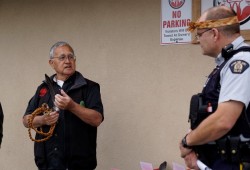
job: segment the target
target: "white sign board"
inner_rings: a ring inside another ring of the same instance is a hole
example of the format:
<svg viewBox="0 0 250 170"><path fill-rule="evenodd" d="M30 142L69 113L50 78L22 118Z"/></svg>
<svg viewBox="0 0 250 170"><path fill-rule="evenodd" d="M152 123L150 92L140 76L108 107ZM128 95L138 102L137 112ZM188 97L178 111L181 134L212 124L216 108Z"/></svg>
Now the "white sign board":
<svg viewBox="0 0 250 170"><path fill-rule="evenodd" d="M187 31L188 26L192 19L192 0L161 0L161 45L173 44L177 44L190 43L191 41L191 33Z"/></svg>

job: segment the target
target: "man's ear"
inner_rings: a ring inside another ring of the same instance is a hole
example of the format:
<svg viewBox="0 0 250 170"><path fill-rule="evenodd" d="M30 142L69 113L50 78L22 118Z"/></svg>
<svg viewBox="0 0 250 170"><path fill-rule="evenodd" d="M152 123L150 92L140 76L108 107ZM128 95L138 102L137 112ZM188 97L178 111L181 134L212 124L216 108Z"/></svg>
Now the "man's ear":
<svg viewBox="0 0 250 170"><path fill-rule="evenodd" d="M50 66L54 69L54 61L50 59L49 62Z"/></svg>

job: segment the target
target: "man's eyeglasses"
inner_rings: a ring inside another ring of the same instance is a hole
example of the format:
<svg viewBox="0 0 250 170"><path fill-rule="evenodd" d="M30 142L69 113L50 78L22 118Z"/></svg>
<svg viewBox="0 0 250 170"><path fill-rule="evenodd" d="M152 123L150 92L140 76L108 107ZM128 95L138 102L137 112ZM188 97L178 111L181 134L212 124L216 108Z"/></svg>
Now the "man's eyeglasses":
<svg viewBox="0 0 250 170"><path fill-rule="evenodd" d="M58 58L59 61L65 61L67 59L70 61L74 61L76 58L76 56L72 54L66 55L63 54L58 57L54 57L51 59L56 58Z"/></svg>
<svg viewBox="0 0 250 170"><path fill-rule="evenodd" d="M209 29L208 29L200 33L197 33L195 36L195 37L198 41L200 38L204 33L209 31L213 29L211 28Z"/></svg>

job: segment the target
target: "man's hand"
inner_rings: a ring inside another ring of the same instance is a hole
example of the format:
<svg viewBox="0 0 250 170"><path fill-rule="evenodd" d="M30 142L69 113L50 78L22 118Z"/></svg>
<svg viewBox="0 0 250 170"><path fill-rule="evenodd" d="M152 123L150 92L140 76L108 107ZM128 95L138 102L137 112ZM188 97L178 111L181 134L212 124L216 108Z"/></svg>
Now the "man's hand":
<svg viewBox="0 0 250 170"><path fill-rule="evenodd" d="M55 111L53 112L52 112L48 114L42 116L43 118L43 124L47 125L51 125L56 123L59 117L59 113Z"/></svg>
<svg viewBox="0 0 250 170"><path fill-rule="evenodd" d="M73 101L71 97L66 94L62 89L61 92L61 96L60 94L56 94L55 97L55 104L59 109L64 110L68 110L79 118L86 123L96 127L98 127L101 123L103 119L102 116L102 114L97 111L93 109L85 108L87 107L82 106L74 101Z"/></svg>
<svg viewBox="0 0 250 170"><path fill-rule="evenodd" d="M62 90L61 91L61 96L60 94L56 94L55 97L55 105L60 109L65 110L69 110L70 106L71 108L73 104L73 100Z"/></svg>

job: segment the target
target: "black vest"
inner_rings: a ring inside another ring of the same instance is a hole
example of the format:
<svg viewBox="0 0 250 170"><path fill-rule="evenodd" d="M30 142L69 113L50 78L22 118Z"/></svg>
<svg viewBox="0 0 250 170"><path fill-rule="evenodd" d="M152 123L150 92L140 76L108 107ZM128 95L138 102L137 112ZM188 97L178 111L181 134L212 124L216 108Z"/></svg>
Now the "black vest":
<svg viewBox="0 0 250 170"><path fill-rule="evenodd" d="M39 143L35 143L34 149L35 151L35 162L39 169L67 169L65 168L74 169L93 169L97 166L96 153L96 146L97 128L92 126L85 123L73 114L66 110L60 110L60 114L59 119L54 131L53 135L50 139L45 142ZM70 81L64 84L63 88L68 94L76 103L80 103L81 101L85 101L85 105L88 109L88 103L87 98L89 89L98 84L87 79L86 79L86 85L81 86L74 88L71 86L73 85ZM39 98L39 106L44 103L48 104L50 108L53 106L49 92L44 96ZM53 83L54 88L58 94L60 87L54 82ZM40 89L46 88L48 92L47 85L43 83L39 88ZM42 126L43 130L46 132L49 130L49 126ZM36 139L40 139L44 137L36 133Z"/></svg>
<svg viewBox="0 0 250 170"><path fill-rule="evenodd" d="M209 104L207 103L211 103L213 108L213 112L210 113L210 114L214 112L217 108L221 85L220 87L220 73L222 69L229 59L234 55L239 52L244 51L249 51L250 53L250 47L241 47L241 48L231 51L233 50L227 51L229 52L222 51L222 55L225 60L221 65L216 67L210 74L208 77L207 81L202 91L202 96L204 106ZM248 109L244 108L240 117L237 121L235 125L227 135L237 136L238 135L242 134L246 136L250 137L250 125L248 121L249 119L250 121L250 108L248 105Z"/></svg>

